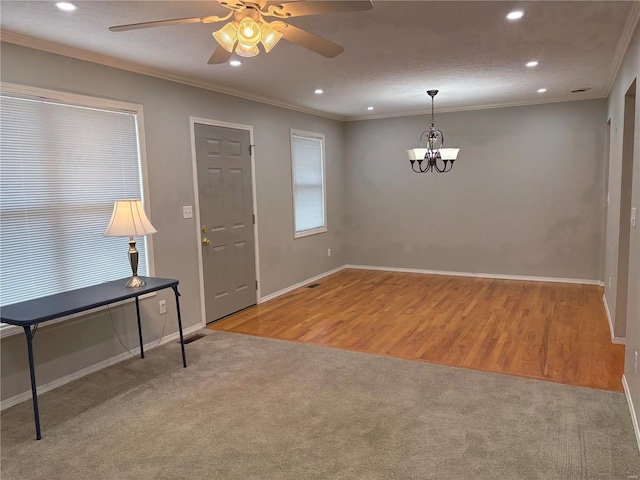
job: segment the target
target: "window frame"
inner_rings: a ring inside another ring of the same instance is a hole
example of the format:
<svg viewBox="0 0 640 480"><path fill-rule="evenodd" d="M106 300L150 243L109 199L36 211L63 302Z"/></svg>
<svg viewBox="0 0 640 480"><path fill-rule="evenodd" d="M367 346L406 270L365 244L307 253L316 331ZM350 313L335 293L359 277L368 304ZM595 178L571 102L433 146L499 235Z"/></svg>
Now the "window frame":
<svg viewBox="0 0 640 480"><path fill-rule="evenodd" d="M290 145L291 167L292 191L293 219L293 223L294 239L302 238L328 232L327 217L326 186L326 176L325 135L321 133L305 131L296 129L290 129ZM318 139L321 141L321 160L323 213L323 226L316 228L298 232L296 226L296 204L295 185L294 164L295 162L293 150L293 140L294 136Z"/></svg>
<svg viewBox="0 0 640 480"><path fill-rule="evenodd" d="M147 213L149 212L149 189L147 165L146 144L144 133L144 126L143 105L119 101L105 98L67 92L4 82L0 82L0 91L4 94L21 97L54 102L76 106L135 114L138 139L139 167L141 186L141 199ZM149 276L155 276L155 264L153 242L152 235L145 236L147 266ZM16 335L24 331L21 327L8 324L0 323L0 338ZM47 326L103 310L109 307L99 307L94 310L64 317L48 322ZM145 298L156 295L156 292L140 297ZM133 300L125 300L121 304L130 302ZM126 249L126 244L122 250Z"/></svg>

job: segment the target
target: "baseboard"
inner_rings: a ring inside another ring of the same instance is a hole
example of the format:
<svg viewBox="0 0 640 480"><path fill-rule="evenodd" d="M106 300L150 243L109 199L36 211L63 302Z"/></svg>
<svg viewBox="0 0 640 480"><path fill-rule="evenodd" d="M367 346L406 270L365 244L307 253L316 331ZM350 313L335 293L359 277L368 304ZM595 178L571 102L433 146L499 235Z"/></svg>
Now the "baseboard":
<svg viewBox="0 0 640 480"><path fill-rule="evenodd" d="M462 272L456 272L407 268L387 267L347 264L346 264L303 281L268 295L260 298L258 302L260 304L278 297L310 283L348 268L368 270L376 270L409 273L415 273L437 275L483 278L530 281L582 284L604 286L603 282L596 280L547 277L540 277L478 273Z"/></svg>
<svg viewBox="0 0 640 480"><path fill-rule="evenodd" d="M603 293L603 303L608 322L610 329L611 342L614 344L626 345L626 338L616 337L614 333L614 328L612 319L606 298L606 297Z"/></svg>
<svg viewBox="0 0 640 480"><path fill-rule="evenodd" d="M632 419L633 426L639 451L640 451L640 430L637 417L634 409L633 400L631 396L630 391L625 375L623 375L622 380L624 390Z"/></svg>
<svg viewBox="0 0 640 480"><path fill-rule="evenodd" d="M334 269L315 276L293 285L268 295L260 298L258 303L260 304L268 301L292 291L305 285L309 284L347 268L346 264Z"/></svg>
<svg viewBox="0 0 640 480"><path fill-rule="evenodd" d="M37 387L38 395L54 389L95 372L107 367L133 357L129 352L125 352L98 363L72 373L61 378ZM26 400L31 399L31 390L27 391L0 402L0 411L18 404ZM157 340L144 345L145 352L158 346L179 339L179 331L162 338L159 342ZM183 330L183 335L185 336L202 329L202 326L199 324ZM136 347L130 351L134 354L139 354L141 347Z"/></svg>
<svg viewBox="0 0 640 480"><path fill-rule="evenodd" d="M546 277L493 274L483 273L457 272L407 268L387 267L359 265L345 265L345 268L399 272L451 276L457 276L479 278L501 279L510 280L565 283L593 285L604 286L603 282L598 280Z"/></svg>

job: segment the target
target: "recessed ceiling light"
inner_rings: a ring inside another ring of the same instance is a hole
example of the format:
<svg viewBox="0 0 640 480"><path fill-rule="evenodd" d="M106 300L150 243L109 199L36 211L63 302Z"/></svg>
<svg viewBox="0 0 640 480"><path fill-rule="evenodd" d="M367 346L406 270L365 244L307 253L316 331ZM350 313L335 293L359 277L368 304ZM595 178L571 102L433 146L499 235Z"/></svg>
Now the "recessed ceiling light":
<svg viewBox="0 0 640 480"><path fill-rule="evenodd" d="M538 65L538 62L536 61L531 61L526 64L527 67L534 67Z"/></svg>
<svg viewBox="0 0 640 480"><path fill-rule="evenodd" d="M77 6L72 3L66 2L59 2L54 5L59 9L65 11L73 11L77 9Z"/></svg>
<svg viewBox="0 0 640 480"><path fill-rule="evenodd" d="M231 66L232 66L236 67L241 65L241 62L237 60L233 60L229 62Z"/></svg>
<svg viewBox="0 0 640 480"><path fill-rule="evenodd" d="M512 11L507 15L507 19L512 20L517 20L523 17L524 13L523 11Z"/></svg>
<svg viewBox="0 0 640 480"><path fill-rule="evenodd" d="M319 95L324 93L322 89L317 89L313 92L318 95Z"/></svg>
<svg viewBox="0 0 640 480"><path fill-rule="evenodd" d="M545 88L541 88L536 91L539 93L544 93L548 90Z"/></svg>
<svg viewBox="0 0 640 480"><path fill-rule="evenodd" d="M374 107L373 106L369 106L368 105L367 110L372 111L370 110L374 110Z"/></svg>

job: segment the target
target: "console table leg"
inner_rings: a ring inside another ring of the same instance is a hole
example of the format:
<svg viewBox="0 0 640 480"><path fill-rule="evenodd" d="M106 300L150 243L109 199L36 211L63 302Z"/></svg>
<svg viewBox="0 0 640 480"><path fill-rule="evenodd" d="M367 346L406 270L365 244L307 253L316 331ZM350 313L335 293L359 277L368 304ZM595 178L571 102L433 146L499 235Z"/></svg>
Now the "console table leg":
<svg viewBox="0 0 640 480"><path fill-rule="evenodd" d="M137 315L138 327L139 336L140 350L141 358L144 358L144 351L142 335L141 324L140 312L139 305L139 301L138 297L135 297L136 311Z"/></svg>
<svg viewBox="0 0 640 480"><path fill-rule="evenodd" d="M36 439L38 440L42 439L41 434L37 394L33 353L32 343L33 337L33 333L30 326L23 326L27 341L28 354L29 362L31 383L33 407L36 432Z"/></svg>
<svg viewBox="0 0 640 480"><path fill-rule="evenodd" d="M179 330L181 346L183 363L183 367L186 368L187 366L185 351L184 343L182 326L179 299L180 294L179 294L177 286L172 286L175 296L176 301L177 315Z"/></svg>

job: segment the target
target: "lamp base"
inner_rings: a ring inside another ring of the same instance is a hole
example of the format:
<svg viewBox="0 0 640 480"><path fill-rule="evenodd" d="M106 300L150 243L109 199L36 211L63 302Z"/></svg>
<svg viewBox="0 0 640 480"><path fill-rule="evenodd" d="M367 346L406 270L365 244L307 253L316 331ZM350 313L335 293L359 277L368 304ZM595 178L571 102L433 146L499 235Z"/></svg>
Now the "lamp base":
<svg viewBox="0 0 640 480"><path fill-rule="evenodd" d="M146 285L146 284L141 278L136 275L134 275L129 279L125 285L127 287L138 287Z"/></svg>

